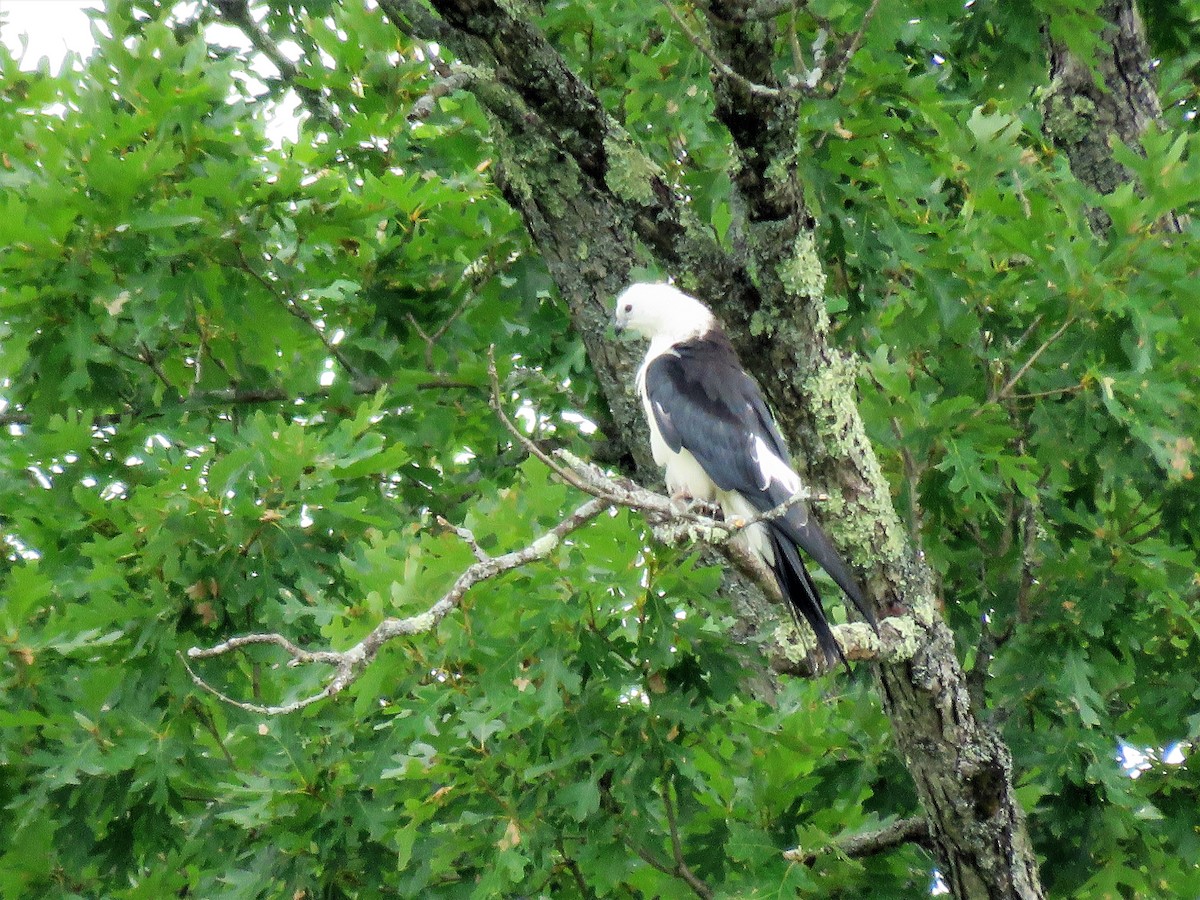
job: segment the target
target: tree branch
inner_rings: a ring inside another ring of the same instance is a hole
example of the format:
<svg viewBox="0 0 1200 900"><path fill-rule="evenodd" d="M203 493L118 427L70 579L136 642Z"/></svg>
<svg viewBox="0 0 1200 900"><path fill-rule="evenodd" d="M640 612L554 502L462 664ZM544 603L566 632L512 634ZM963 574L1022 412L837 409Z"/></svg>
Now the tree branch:
<svg viewBox="0 0 1200 900"><path fill-rule="evenodd" d="M675 861L674 874L688 885L696 895L704 900L712 900L714 894L710 887L694 873L685 861L678 827L674 801L672 795L674 788L674 779L668 776L663 791L663 800L668 824L673 856Z"/></svg>
<svg viewBox="0 0 1200 900"><path fill-rule="evenodd" d="M295 91L304 105L315 118L328 124L339 134L344 130L345 124L319 91L299 83L299 73L296 67L283 53L280 47L258 24L251 16L247 0L212 0L212 5L227 22L241 31L258 51L262 53L279 71L281 79Z"/></svg>
<svg viewBox="0 0 1200 900"><path fill-rule="evenodd" d="M148 346L143 342L139 344L140 352L134 353L119 346L103 335L96 335L96 341L117 355L127 360L146 365L158 381L165 387L168 392L179 393L166 376L158 362L151 352Z"/></svg>
<svg viewBox="0 0 1200 900"><path fill-rule="evenodd" d="M784 852L783 857L789 861L810 865L823 855L831 852L849 858L860 858L878 854L907 843L925 843L930 837L928 821L921 815L898 820L876 831L844 835L840 836L828 845L819 849L806 851L798 847Z"/></svg>
<svg viewBox="0 0 1200 900"><path fill-rule="evenodd" d="M681 15L674 7L671 0L661 0L662 4L690 43L706 57L720 75L735 82L745 90L762 97L777 98L785 94L783 90L754 82L737 72L726 62L693 31L688 26Z"/></svg>
<svg viewBox="0 0 1200 900"><path fill-rule="evenodd" d="M230 653L249 645L272 644L282 648L291 656L290 666L317 664L333 666L334 673L319 692L285 704L267 706L233 699L210 685L183 660L194 683L223 701L244 710L270 716L294 712L337 694L356 681L363 671L376 657L383 646L396 638L430 632L453 610L457 608L466 592L476 584L550 555L565 537L608 509L611 504L594 497L583 504L543 535L524 548L496 557L478 560L459 575L446 593L422 613L402 619L391 617L385 619L357 644L345 651L306 651L279 634L255 634L232 638L207 649L193 647L186 652L188 660L209 659Z"/></svg>
<svg viewBox="0 0 1200 900"><path fill-rule="evenodd" d="M1059 328L1036 349L1021 367L989 401L994 403L1009 397L1013 389L1046 350L1063 335L1070 326L1077 320L1077 316L1071 314L1062 324ZM978 415L984 407L978 407L972 415Z"/></svg>
<svg viewBox="0 0 1200 900"><path fill-rule="evenodd" d="M878 633L866 623L854 623L832 626L832 632L847 661L876 661L887 664L896 664L912 658L917 651L920 640L920 627L910 615L886 617L880 620ZM771 669L777 673L807 678L820 673L809 652L809 648L798 640L798 632L790 628L777 628L774 637L775 645L769 649Z"/></svg>
<svg viewBox="0 0 1200 900"><path fill-rule="evenodd" d="M434 112L440 99L457 91L465 89L478 77L478 73L472 68L459 64L453 66L432 85L429 90L414 102L407 117L410 122L424 121Z"/></svg>
<svg viewBox="0 0 1200 900"><path fill-rule="evenodd" d="M860 48L866 32L880 5L880 0L873 0L864 14L860 27L839 52L830 62L828 74L830 81L828 96L836 96L842 86L850 63Z"/></svg>

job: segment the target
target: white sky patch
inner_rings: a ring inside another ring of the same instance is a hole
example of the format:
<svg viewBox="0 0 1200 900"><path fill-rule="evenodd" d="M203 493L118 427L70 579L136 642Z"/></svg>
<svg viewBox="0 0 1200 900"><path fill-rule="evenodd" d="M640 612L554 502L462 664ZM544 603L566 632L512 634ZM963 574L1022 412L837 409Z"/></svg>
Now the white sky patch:
<svg viewBox="0 0 1200 900"><path fill-rule="evenodd" d="M1118 750L1116 758L1129 778L1136 779L1152 767L1154 756L1153 750L1149 748L1139 749L1122 741L1118 741Z"/></svg>
<svg viewBox="0 0 1200 900"><path fill-rule="evenodd" d="M936 868L933 872L933 879L929 894L932 896L950 895L950 890L941 873Z"/></svg>
<svg viewBox="0 0 1200 900"><path fill-rule="evenodd" d="M1136 747L1118 739L1116 759L1126 775L1132 779L1136 779L1157 765L1176 766L1182 765L1186 760L1188 752L1193 748L1187 741L1175 741L1161 748L1145 747Z"/></svg>
<svg viewBox="0 0 1200 900"><path fill-rule="evenodd" d="M1182 765L1186 758L1185 747L1187 746L1182 742L1176 742L1164 748L1161 756L1161 760L1164 764L1172 766Z"/></svg>
<svg viewBox="0 0 1200 900"><path fill-rule="evenodd" d="M568 410L562 413L562 419L566 422L574 424L582 435L589 436L596 432L597 428L596 424L586 417L577 412Z"/></svg>
<svg viewBox="0 0 1200 900"><path fill-rule="evenodd" d="M326 358L324 365L324 371L320 374L319 382L322 387L329 387L336 381L337 374L334 368L334 359Z"/></svg>
<svg viewBox="0 0 1200 900"><path fill-rule="evenodd" d="M126 496L127 488L123 482L117 481L112 481L101 491L100 496L102 500L111 501L118 499L122 499Z"/></svg>
<svg viewBox="0 0 1200 900"><path fill-rule="evenodd" d="M10 534L4 534L2 542L14 551L6 557L9 561L13 561L17 558L27 561L33 561L41 558L41 553L35 549L31 548L26 545L15 536Z"/></svg>
<svg viewBox="0 0 1200 900"><path fill-rule="evenodd" d="M90 30L90 23L85 10L102 8L102 0L0 0L0 39L20 61L23 70L35 70L43 57L48 60L52 71L57 71L68 52L78 53L82 57L89 55L95 46ZM21 35L27 36L27 50L21 55Z"/></svg>

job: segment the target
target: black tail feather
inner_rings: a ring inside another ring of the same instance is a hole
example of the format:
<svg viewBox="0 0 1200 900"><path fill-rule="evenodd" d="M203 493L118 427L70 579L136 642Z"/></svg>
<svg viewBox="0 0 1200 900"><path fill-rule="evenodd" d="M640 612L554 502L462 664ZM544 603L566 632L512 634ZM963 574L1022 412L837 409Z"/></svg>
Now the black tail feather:
<svg viewBox="0 0 1200 900"><path fill-rule="evenodd" d="M805 567L790 536L772 522L768 526L768 532L774 554L774 563L772 569L783 596L794 618L803 617L813 631L828 664L835 665L840 661L849 671L849 665L836 641L827 620L815 585Z"/></svg>
<svg viewBox="0 0 1200 900"><path fill-rule="evenodd" d="M771 523L773 532L777 529L792 543L800 547L827 572L850 599L867 622L877 629L877 620L871 605L859 583L842 560L828 537L813 518L805 505L801 504L788 510L787 514Z"/></svg>

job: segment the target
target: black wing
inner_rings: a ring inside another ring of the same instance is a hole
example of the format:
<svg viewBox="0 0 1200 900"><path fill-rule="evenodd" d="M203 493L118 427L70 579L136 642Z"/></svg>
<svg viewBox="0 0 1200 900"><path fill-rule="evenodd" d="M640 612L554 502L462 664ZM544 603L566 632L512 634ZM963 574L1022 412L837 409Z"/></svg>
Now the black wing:
<svg viewBox="0 0 1200 900"><path fill-rule="evenodd" d="M787 464L790 456L757 385L744 369L724 332L714 329L699 337L679 344L650 363L645 376L646 393L662 438L675 453L682 448L689 450L719 489L741 494L761 513L788 500L788 490L774 479L765 486L753 449L759 438ZM782 534L812 557L838 584L868 621L875 624L875 617L861 587L802 501L790 508L786 516L770 521L769 529Z"/></svg>
<svg viewBox="0 0 1200 900"><path fill-rule="evenodd" d="M720 490L739 492L752 501L763 492L761 473L753 458L754 437L760 438L784 460L788 459L786 448L755 382L744 370L725 334L715 329L698 338L677 345L650 363L645 374L645 389L662 438L675 453L682 448L689 450Z"/></svg>

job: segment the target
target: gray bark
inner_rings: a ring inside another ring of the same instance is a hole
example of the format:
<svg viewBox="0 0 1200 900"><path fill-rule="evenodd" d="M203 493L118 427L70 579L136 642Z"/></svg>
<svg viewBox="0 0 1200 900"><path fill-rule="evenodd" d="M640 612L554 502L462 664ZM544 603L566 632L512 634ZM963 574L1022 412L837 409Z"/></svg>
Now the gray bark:
<svg viewBox="0 0 1200 900"><path fill-rule="evenodd" d="M462 59L491 73L471 87L492 118L504 195L521 214L568 305L612 412L615 427L636 461L639 479L657 480L631 384L638 351L605 339L610 305L634 266L652 260L710 303L727 325L745 363L761 383L813 486L836 499L821 506L822 517L840 550L853 564L879 609L901 606L918 621L920 647L910 662L876 667L880 694L929 821L931 840L943 875L958 898L1039 898L1044 896L1012 783L1011 755L999 736L975 716L951 633L935 607L929 574L909 543L854 403L856 362L830 345L822 270L802 189L788 160L804 149L795 146L794 105L785 92L750 91L746 82L777 88L768 65L775 48L769 22L751 21L741 0L714 0L709 10L722 27L711 28L720 53L743 78L718 77L718 113L733 135L739 159L730 250L724 250L675 198L665 181L526 15L516 15L513 0L433 0L434 18L406 0L384 0L384 9L397 25L442 42Z"/></svg>
<svg viewBox="0 0 1200 900"><path fill-rule="evenodd" d="M1131 173L1113 157L1112 147L1117 141L1139 152L1141 136L1147 129L1163 127L1162 111L1155 86L1149 48L1135 0L1103 0L1097 12L1105 23L1095 59L1083 59L1061 43L1049 42L1049 70L1051 85L1043 100L1044 129L1056 147L1066 154L1072 171L1079 180L1101 194L1108 194L1131 179ZM1093 231L1101 235L1111 224L1103 210L1090 209L1089 218ZM1174 213L1158 224L1163 231L1180 233L1184 222Z"/></svg>

